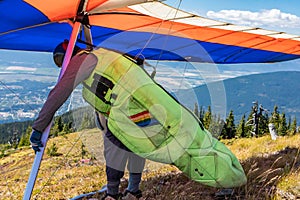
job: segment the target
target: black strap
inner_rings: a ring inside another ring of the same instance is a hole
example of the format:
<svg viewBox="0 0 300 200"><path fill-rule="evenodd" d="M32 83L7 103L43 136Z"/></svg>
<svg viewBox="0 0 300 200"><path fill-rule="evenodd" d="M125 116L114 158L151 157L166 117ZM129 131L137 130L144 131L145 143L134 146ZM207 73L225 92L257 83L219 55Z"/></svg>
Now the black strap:
<svg viewBox="0 0 300 200"><path fill-rule="evenodd" d="M84 81L83 85L92 92L99 98L104 102L107 104L111 105L111 102L106 100L105 98L109 89L112 89L114 86L114 84L108 79L100 75L95 73L93 77L94 80L91 86L87 85Z"/></svg>

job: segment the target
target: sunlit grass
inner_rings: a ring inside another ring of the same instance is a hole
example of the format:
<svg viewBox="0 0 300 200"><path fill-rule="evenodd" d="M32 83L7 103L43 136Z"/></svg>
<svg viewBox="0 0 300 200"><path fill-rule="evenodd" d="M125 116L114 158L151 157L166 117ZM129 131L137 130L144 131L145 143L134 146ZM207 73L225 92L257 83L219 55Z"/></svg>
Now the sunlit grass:
<svg viewBox="0 0 300 200"><path fill-rule="evenodd" d="M300 194L299 187L300 182L299 175L299 169L300 161L299 152L300 136L298 133L297 135L288 137L280 137L274 141L268 136L257 138L245 138L232 141L224 141L227 145L237 156L241 162L247 175L248 180L247 184L239 189L241 193L244 193L244 197L248 199L281 199L280 195L282 196L290 193L290 197L298 198Z"/></svg>
<svg viewBox="0 0 300 200"><path fill-rule="evenodd" d="M222 141L233 151L241 162L244 169L247 175L248 183L244 186L238 188L234 188L233 199L287 199L300 198L300 161L299 154L300 134L288 137L279 137L276 141L272 141L270 137L266 136L258 138L247 138L232 140L226 140ZM59 156L50 157L45 153L40 169L33 192L34 199L68 199L81 194L99 190L106 182L105 170L103 156L103 143L101 134L97 129L93 129L49 139L47 147L50 147L54 142L58 148ZM144 199L192 199L196 200L201 199L216 199L215 195L220 189L205 186L190 180L173 166L147 161L141 186L143 193ZM0 179L0 195L1 199L9 200L22 199L31 169L34 157L33 151L28 147L21 150L11 150L10 155L0 159L1 178ZM83 146L89 153L83 157L91 159L89 163L81 163ZM128 178L127 172L124 178Z"/></svg>

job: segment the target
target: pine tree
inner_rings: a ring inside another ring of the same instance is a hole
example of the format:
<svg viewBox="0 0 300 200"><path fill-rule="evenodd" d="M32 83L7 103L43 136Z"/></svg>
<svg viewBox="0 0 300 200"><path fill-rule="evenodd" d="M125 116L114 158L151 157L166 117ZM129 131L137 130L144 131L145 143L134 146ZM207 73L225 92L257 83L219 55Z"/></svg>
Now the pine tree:
<svg viewBox="0 0 300 200"><path fill-rule="evenodd" d="M17 149L19 143L18 132L17 130L14 130L13 134L9 142L11 146L11 148Z"/></svg>
<svg viewBox="0 0 300 200"><path fill-rule="evenodd" d="M46 152L50 157L57 156L61 155L62 154L58 153L58 146L57 148L56 143L54 143L49 147L48 147Z"/></svg>
<svg viewBox="0 0 300 200"><path fill-rule="evenodd" d="M224 135L225 137L226 133L226 123L222 118L220 121L220 130L219 137L217 138L222 139L223 137Z"/></svg>
<svg viewBox="0 0 300 200"><path fill-rule="evenodd" d="M55 137L59 135L59 134L63 129L64 125L62 121L62 118L63 117L59 116L55 118L54 123L54 124L51 129L50 135L51 137Z"/></svg>
<svg viewBox="0 0 300 200"><path fill-rule="evenodd" d="M292 122L291 117L290 115L288 119L287 129L290 130L291 126L291 122L292 124L291 120Z"/></svg>
<svg viewBox="0 0 300 200"><path fill-rule="evenodd" d="M209 129L208 129L213 136L217 138L221 135L223 127L225 123L224 124L224 120L221 119L220 115L216 116L215 114L212 118L211 123Z"/></svg>
<svg viewBox="0 0 300 200"><path fill-rule="evenodd" d="M230 139L235 137L236 133L236 129L234 121L234 115L232 110L231 110L227 118L226 119L226 123L222 132L222 136L220 136L224 139Z"/></svg>
<svg viewBox="0 0 300 200"><path fill-rule="evenodd" d="M206 129L208 130L210 126L212 118L211 108L209 105L208 108L207 112L205 112L203 119L203 124L205 128Z"/></svg>
<svg viewBox="0 0 300 200"><path fill-rule="evenodd" d="M234 121L234 117L233 110L231 110L227 119L226 120L227 132L228 130L227 134L229 137L230 138L234 138L236 134L236 129Z"/></svg>
<svg viewBox="0 0 300 200"><path fill-rule="evenodd" d="M293 120L293 121L290 126L289 131L289 135L295 135L297 132L297 121L295 116Z"/></svg>
<svg viewBox="0 0 300 200"><path fill-rule="evenodd" d="M66 124L64 124L63 129L61 133L62 135L67 134L72 132L72 122Z"/></svg>
<svg viewBox="0 0 300 200"><path fill-rule="evenodd" d="M30 141L29 139L31 134L32 128L33 127L29 126L28 127L25 133L23 134L22 135L20 139L20 141L18 145L18 147L26 146L30 146Z"/></svg>
<svg viewBox="0 0 300 200"><path fill-rule="evenodd" d="M269 124L268 120L269 118L267 113L259 115L259 119L258 134L260 136L264 135L264 134L269 132L268 125Z"/></svg>
<svg viewBox="0 0 300 200"><path fill-rule="evenodd" d="M246 131L245 122L246 124L245 119L245 114L244 114L241 119L240 121L237 129L236 132L237 137L242 138L242 137L246 137Z"/></svg>
<svg viewBox="0 0 300 200"><path fill-rule="evenodd" d="M269 121L269 122L274 124L276 130L278 130L280 121L280 114L278 110L278 106L276 105L275 104L273 111L271 115L271 117Z"/></svg>
<svg viewBox="0 0 300 200"><path fill-rule="evenodd" d="M286 120L285 113L282 113L280 116L280 118L278 130L278 134L282 136L285 136L287 133L287 125Z"/></svg>

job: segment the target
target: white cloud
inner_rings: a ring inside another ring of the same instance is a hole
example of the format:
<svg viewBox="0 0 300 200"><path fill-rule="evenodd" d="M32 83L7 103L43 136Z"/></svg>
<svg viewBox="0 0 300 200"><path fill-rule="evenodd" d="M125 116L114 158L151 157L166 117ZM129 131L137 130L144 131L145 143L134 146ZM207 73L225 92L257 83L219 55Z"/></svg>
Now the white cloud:
<svg viewBox="0 0 300 200"><path fill-rule="evenodd" d="M25 67L21 66L10 66L6 68L6 70L11 71L16 71L14 70L23 71L28 71L32 72L36 71L36 68Z"/></svg>
<svg viewBox="0 0 300 200"><path fill-rule="evenodd" d="M281 12L280 10L276 9L272 9L270 10L262 10L258 12L245 11L237 10L222 10L217 12L213 11L208 11L207 14L208 17L219 20L229 22L240 25L243 25L255 27L265 27L296 28L300 28L300 17L297 16L292 14Z"/></svg>

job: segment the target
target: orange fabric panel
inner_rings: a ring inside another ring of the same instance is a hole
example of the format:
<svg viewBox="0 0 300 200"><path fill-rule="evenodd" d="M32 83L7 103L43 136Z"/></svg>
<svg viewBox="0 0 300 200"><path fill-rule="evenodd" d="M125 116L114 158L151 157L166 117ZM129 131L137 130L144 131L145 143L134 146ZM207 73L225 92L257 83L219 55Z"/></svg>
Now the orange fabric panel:
<svg viewBox="0 0 300 200"><path fill-rule="evenodd" d="M52 21L58 21L74 17L76 14L78 6L80 2L80 0L23 0L26 2L39 10L43 13ZM91 9L109 0L89 0L88 7L86 8Z"/></svg>
<svg viewBox="0 0 300 200"><path fill-rule="evenodd" d="M161 19L153 17L141 15L121 14L106 14L102 15L90 16L90 23L93 25L97 25L126 31L149 32L153 32L153 33L170 35L193 39L201 41L230 45L265 50L276 51L274 52L291 53L300 55L300 41L298 41L287 39L277 39L272 37L261 35L243 32L221 29L197 26L169 21L164 21ZM122 10L120 9L112 11L125 11L134 13L138 13L137 12L127 8Z"/></svg>
<svg viewBox="0 0 300 200"><path fill-rule="evenodd" d="M102 4L110 0L88 0L87 11L89 11Z"/></svg>
<svg viewBox="0 0 300 200"><path fill-rule="evenodd" d="M122 8L111 10L113 12L119 12L119 14L105 14L90 16L90 21L91 25L96 25L126 31L131 31L155 33L160 34L171 35L180 37L189 38L200 41L251 48L286 53L290 53L300 55L300 41L298 41L287 39L277 39L272 37L261 35L214 28L204 27L169 21L164 21L161 19L149 16L146 16L130 8ZM67 19L75 16L80 0L25 0L25 1L38 9L46 15L49 19L53 21ZM89 0L88 6L88 10L90 10L109 0ZM124 14L124 12L133 13L135 14Z"/></svg>

